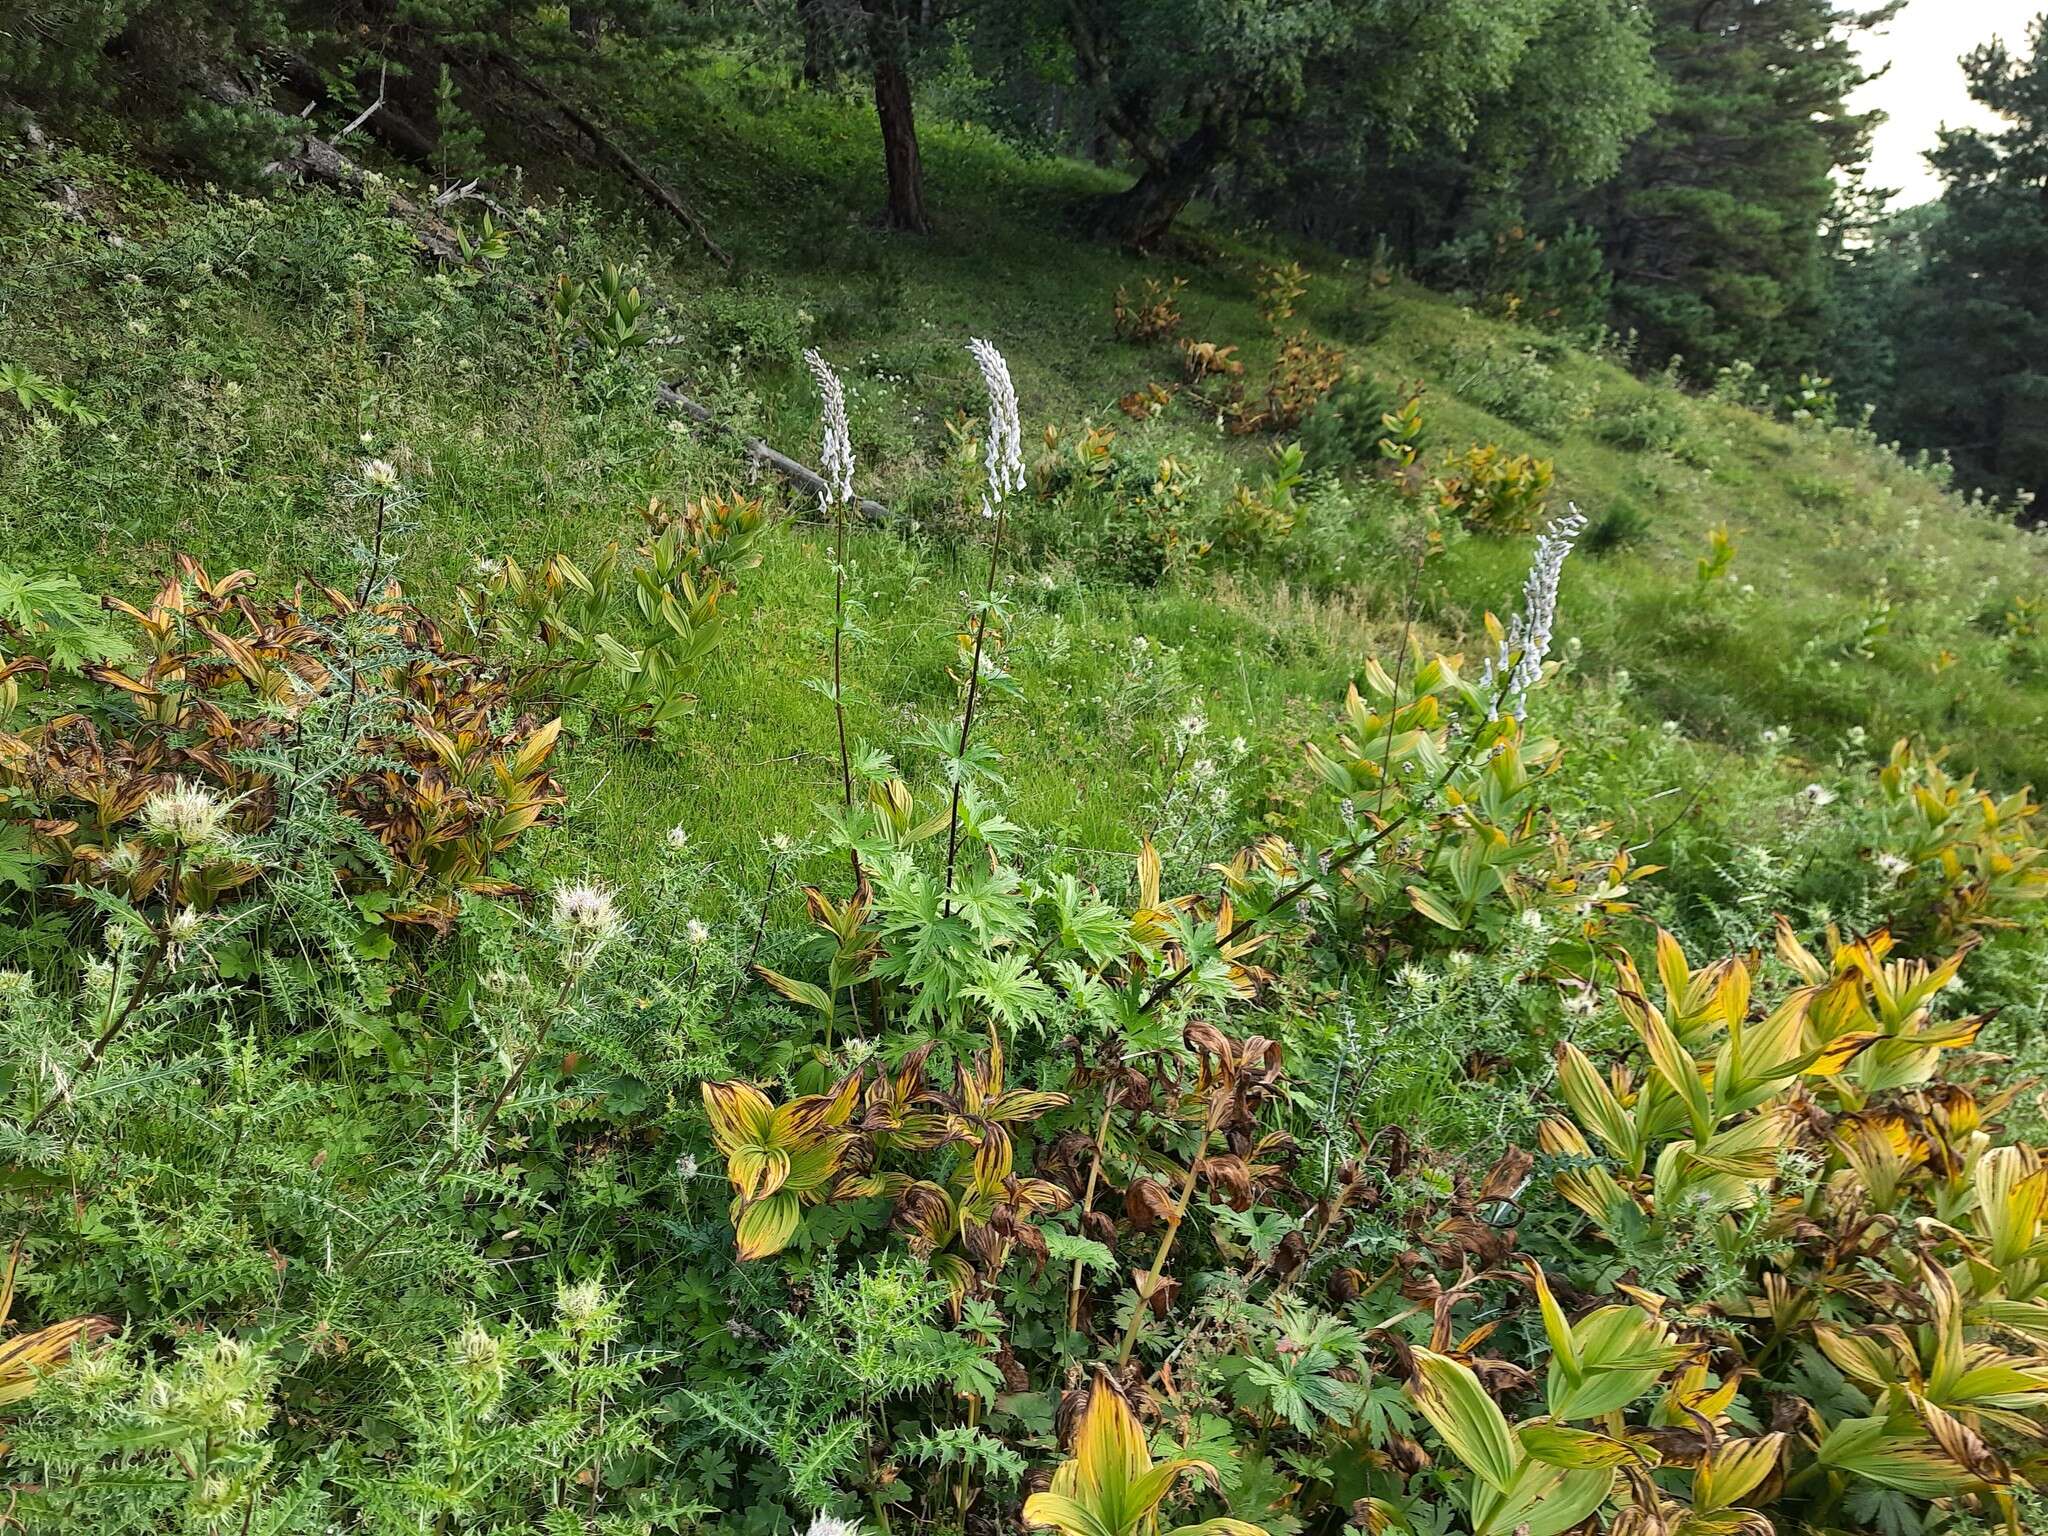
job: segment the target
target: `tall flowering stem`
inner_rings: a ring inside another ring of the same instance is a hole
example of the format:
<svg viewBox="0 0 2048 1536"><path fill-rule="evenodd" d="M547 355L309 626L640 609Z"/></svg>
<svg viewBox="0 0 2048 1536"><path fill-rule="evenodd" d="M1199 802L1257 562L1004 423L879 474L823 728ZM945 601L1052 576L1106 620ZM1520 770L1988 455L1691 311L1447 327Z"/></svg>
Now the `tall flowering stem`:
<svg viewBox="0 0 2048 1536"><path fill-rule="evenodd" d="M981 515L992 522L989 566L983 599L979 607L952 785L944 891L950 896L954 880L966 751L976 710L987 626L1005 526L1004 497L1022 489L1025 483L1021 449L1021 428L1015 392L1005 359L992 343L977 337L968 346L982 375L989 401L985 461L987 480Z"/></svg>
<svg viewBox="0 0 2048 1536"><path fill-rule="evenodd" d="M1489 660L1481 687L1497 687L1496 716L1503 707L1518 720L1526 718L1526 693L1540 681L1551 638L1562 568L1587 522L1573 503L1567 514L1552 521L1541 533L1523 592L1523 607L1502 636L1497 655Z"/></svg>
<svg viewBox="0 0 2048 1536"><path fill-rule="evenodd" d="M1498 730L1491 728L1506 711L1519 721L1525 714L1527 691L1541 681L1543 664L1551 638L1562 567L1587 522L1573 504L1567 514L1548 525L1541 536L1524 589L1524 607L1504 636L1497 656L1489 660L1481 690L1492 690L1487 727L1472 732L1437 777L1414 799L1374 831L1333 855L1321 873L1310 873L1281 891L1263 912L1239 918L1217 941L1223 950L1263 922L1296 904L1325 878L1334 878L1424 811L1477 754L1502 739ZM1166 1000L1192 973L1196 962L1191 958L1154 985L1141 1004L1148 1014Z"/></svg>
<svg viewBox="0 0 2048 1536"><path fill-rule="evenodd" d="M820 511L835 523L835 607L832 652L832 689L844 808L850 813L853 801L849 746L843 702L843 655L845 628L845 582L847 530L850 510L854 503L854 459L842 382L816 348L803 353L820 392L823 429L821 472L826 487L819 494ZM865 885L858 851L849 848L850 865L856 892Z"/></svg>

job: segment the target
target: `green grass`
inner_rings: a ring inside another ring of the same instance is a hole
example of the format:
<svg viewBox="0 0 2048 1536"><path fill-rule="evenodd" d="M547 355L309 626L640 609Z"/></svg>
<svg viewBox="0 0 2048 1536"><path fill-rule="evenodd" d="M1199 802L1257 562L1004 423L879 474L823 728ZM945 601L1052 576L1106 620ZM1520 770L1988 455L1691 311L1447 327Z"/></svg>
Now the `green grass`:
<svg viewBox="0 0 2048 1536"><path fill-rule="evenodd" d="M0 307L0 356L72 385L105 423L91 428L0 408L0 525L14 561L133 591L180 549L283 579L335 570L360 542L332 490L367 451L399 457L421 496L395 543L408 589L441 608L480 554L590 553L631 530L636 505L743 484L749 472L726 441L674 430L647 405L656 370L801 458L814 451L814 402L795 349L816 343L848 376L863 491L942 528L958 518L966 482L947 422L979 407L966 336L989 335L1010 355L1028 428L1057 427L1061 455L1087 423L1113 424L1136 461L1172 454L1200 475L1197 502L1212 513L1258 473L1265 442L1226 437L1194 406L1134 425L1114 409L1126 390L1175 375L1172 355L1110 338L1110 295L1149 276L1186 276L1184 335L1238 344L1259 377L1274 346L1255 310L1251 278L1275 245L1201 219L1151 263L1077 238L1078 211L1110 181L1091 167L1018 156L979 130L929 123L925 147L939 232L924 241L881 232L872 125L859 99L796 94L735 66L716 64L613 111L643 144L693 146L658 158L740 257L728 276L672 226L646 224L619 187L574 177L588 201L544 202L500 271L433 274L418 265L402 227L316 191L249 201L157 180L108 152L15 157L0 185L0 254L14 278ZM1899 734L1946 742L2000 784L2040 778L2048 677L2041 642L2006 634L2007 609L2048 589L2042 543L1964 507L1878 448L1641 382L1610 362L1396 281L1385 291L1390 327L1348 358L1388 384L1424 384L1432 455L1489 440L1557 459L1560 490L1597 522L1625 508L1639 536L1571 564L1560 631L1579 678L1612 681L1632 729L1678 728L1700 744L1697 774L1759 754L1763 731L1789 730L1790 771L1881 754ZM1058 527L1014 573L1005 659L1017 689L988 713L1019 817L1076 851L1131 852L1131 811L1164 793L1172 714L1199 696L1217 737L1252 741L1240 810L1283 815L1303 736L1322 732L1361 658L1396 639L1407 568L1392 546L1392 496L1348 470L1324 486L1316 556L1224 559L1150 589L1126 587L1065 559ZM678 820L738 873L759 874L763 833L801 830L837 781L822 676L831 614L825 542L790 500L700 688L700 711L672 747L623 743L594 728L569 757L573 811L557 855L624 872ZM980 556L893 529L856 538L863 633L850 654L853 729L885 748L956 708L957 633ZM563 363L540 298L555 271L591 274L606 256L626 261L665 302L653 328L676 339L615 364ZM1426 634L1476 655L1481 612L1514 608L1529 541L1455 536L1417 591ZM1364 268L1306 251L1315 278L1296 321L1323 336L1350 329L1375 291ZM1648 403L1683 429L1682 459L1607 442L1616 413ZM1138 636L1173 649L1173 676L1117 705ZM1700 594L1693 567L1723 523L1737 543L1733 582ZM87 220L53 210L58 184L86 190ZM566 168L540 165L529 189L553 200ZM1559 429L1547 437L1475 403Z"/></svg>

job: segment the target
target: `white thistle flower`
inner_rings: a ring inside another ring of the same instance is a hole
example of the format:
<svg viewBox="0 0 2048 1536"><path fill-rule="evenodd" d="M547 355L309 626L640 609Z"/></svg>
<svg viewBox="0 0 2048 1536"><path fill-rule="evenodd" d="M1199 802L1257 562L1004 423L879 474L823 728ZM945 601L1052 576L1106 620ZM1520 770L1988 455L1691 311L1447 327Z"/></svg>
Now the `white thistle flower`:
<svg viewBox="0 0 2048 1536"><path fill-rule="evenodd" d="M1810 783L1801 790L1798 797L1809 809L1820 809L1834 802L1837 798L1837 793L1816 782Z"/></svg>
<svg viewBox="0 0 2048 1536"><path fill-rule="evenodd" d="M850 437L843 384L816 348L805 350L804 357L819 388L824 432L821 453L821 474L826 484L819 497L821 510L829 512L834 505L850 506L854 501L854 456Z"/></svg>
<svg viewBox="0 0 2048 1536"><path fill-rule="evenodd" d="M609 1302L602 1281L593 1278L573 1283L558 1284L555 1308L563 1323L573 1331L579 1331L596 1321Z"/></svg>
<svg viewBox="0 0 2048 1536"><path fill-rule="evenodd" d="M189 943L198 937L203 928L203 918L196 910L188 906L180 909L171 919L167 929L170 940L177 945Z"/></svg>
<svg viewBox="0 0 2048 1536"><path fill-rule="evenodd" d="M202 784L180 779L171 789L160 791L149 798L141 808L140 819L147 834L161 844L186 849L208 846L218 841L225 831L227 804Z"/></svg>
<svg viewBox="0 0 2048 1536"><path fill-rule="evenodd" d="M1523 589L1523 608L1508 627L1495 657L1488 661L1481 689L1499 688L1493 711L1496 719L1503 708L1518 719L1526 718L1526 692L1540 681L1551 640L1562 567L1587 523L1573 503L1567 514L1552 521L1539 536L1531 567Z"/></svg>
<svg viewBox="0 0 2048 1536"><path fill-rule="evenodd" d="M687 828L679 824L670 828L666 836L666 843L670 850L680 852L687 848L690 842L690 834Z"/></svg>
<svg viewBox="0 0 2048 1536"><path fill-rule="evenodd" d="M856 1519L845 1519L822 1511L816 1512L805 1536L861 1536L861 1523Z"/></svg>
<svg viewBox="0 0 2048 1536"><path fill-rule="evenodd" d="M615 935L623 922L612 891L593 882L558 886L553 893L553 923L559 931L580 941L598 944Z"/></svg>
<svg viewBox="0 0 2048 1536"><path fill-rule="evenodd" d="M1895 883L1912 870L1912 864L1907 859L1889 852L1878 854L1876 861L1877 869Z"/></svg>
<svg viewBox="0 0 2048 1536"><path fill-rule="evenodd" d="M700 947L708 941L711 935L709 927L699 919L691 918L685 926L685 936L691 945Z"/></svg>
<svg viewBox="0 0 2048 1536"><path fill-rule="evenodd" d="M1021 451L1021 428L1015 392L1005 359L991 342L977 338L970 341L969 348L981 372L989 400L988 429L985 456L988 485L983 511L990 516L1007 494L1023 489L1025 479Z"/></svg>
<svg viewBox="0 0 2048 1536"><path fill-rule="evenodd" d="M360 475L365 485L374 490L388 493L396 490L399 485L398 471L390 461L379 458L364 459L360 467Z"/></svg>

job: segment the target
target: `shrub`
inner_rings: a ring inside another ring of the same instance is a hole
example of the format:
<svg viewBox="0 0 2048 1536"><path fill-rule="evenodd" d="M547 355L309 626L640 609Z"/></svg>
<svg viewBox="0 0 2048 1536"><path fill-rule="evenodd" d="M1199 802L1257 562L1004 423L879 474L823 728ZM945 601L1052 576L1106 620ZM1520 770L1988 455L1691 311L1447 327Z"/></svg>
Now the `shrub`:
<svg viewBox="0 0 2048 1536"><path fill-rule="evenodd" d="M1552 462L1525 455L1510 456L1498 444L1472 446L1464 455L1448 459L1435 481L1437 501L1443 510L1476 531L1501 534L1529 531L1541 520L1555 473Z"/></svg>
<svg viewBox="0 0 2048 1536"><path fill-rule="evenodd" d="M1164 284L1153 278L1145 278L1140 296L1133 298L1122 285L1117 289L1112 307L1114 333L1120 339L1141 343L1149 343L1174 339L1183 322L1178 299L1188 283L1184 277L1174 277Z"/></svg>
<svg viewBox="0 0 2048 1536"><path fill-rule="evenodd" d="M1383 419L1399 405L1392 392L1366 371L1351 368L1303 421L1300 441L1310 462L1318 467L1338 471L1381 462L1380 442L1387 434Z"/></svg>
<svg viewBox="0 0 2048 1536"><path fill-rule="evenodd" d="M9 663L15 720L0 736L0 784L19 885L112 891L132 901L170 884L173 899L202 909L259 874L234 857L180 867L177 839L158 835L145 820L152 804L177 794L210 811L225 839L259 837L279 815L279 760L313 748L332 755L325 794L365 835L356 847L336 850L340 882L349 890L379 893L383 921L446 928L465 892L509 892L498 860L561 796L547 769L560 722L514 713L511 684L500 670L448 646L441 629L391 589L375 600L330 588L261 597L249 571L214 578L191 557L184 557L146 609L108 599L127 627L79 642L45 619L32 634L16 624L14 637L38 649Z"/></svg>

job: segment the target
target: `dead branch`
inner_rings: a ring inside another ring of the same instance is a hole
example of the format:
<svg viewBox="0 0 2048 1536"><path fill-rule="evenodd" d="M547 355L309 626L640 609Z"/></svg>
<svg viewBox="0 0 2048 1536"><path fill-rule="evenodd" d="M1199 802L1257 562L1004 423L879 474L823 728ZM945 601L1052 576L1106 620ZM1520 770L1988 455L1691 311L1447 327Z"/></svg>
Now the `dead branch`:
<svg viewBox="0 0 2048 1536"><path fill-rule="evenodd" d="M493 55L493 61L514 81L549 104L596 148L642 189L651 198L689 228L721 266L731 269L733 258L716 241L701 220L668 186L653 176L598 124L546 83L529 73L523 66L503 55Z"/></svg>

